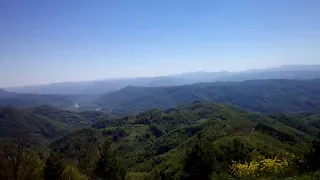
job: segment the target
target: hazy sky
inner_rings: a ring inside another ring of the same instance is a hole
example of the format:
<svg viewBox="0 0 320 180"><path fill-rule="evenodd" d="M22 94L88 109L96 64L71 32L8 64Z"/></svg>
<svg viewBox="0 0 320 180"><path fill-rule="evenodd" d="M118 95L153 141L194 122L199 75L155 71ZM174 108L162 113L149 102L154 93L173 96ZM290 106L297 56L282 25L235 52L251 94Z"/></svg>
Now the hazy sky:
<svg viewBox="0 0 320 180"><path fill-rule="evenodd" d="M236 71L247 69L270 67L286 64L320 64L320 0L187 0L37 0L0 0L0 87L67 81L75 81L124 77L153 76L193 71L219 71L223 70Z"/></svg>

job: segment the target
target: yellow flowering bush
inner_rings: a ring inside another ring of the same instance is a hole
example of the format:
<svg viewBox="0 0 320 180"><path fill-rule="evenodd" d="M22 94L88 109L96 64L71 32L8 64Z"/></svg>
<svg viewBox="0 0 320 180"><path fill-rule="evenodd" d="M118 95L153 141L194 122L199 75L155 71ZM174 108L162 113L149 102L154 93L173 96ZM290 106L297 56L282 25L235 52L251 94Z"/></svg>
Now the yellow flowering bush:
<svg viewBox="0 0 320 180"><path fill-rule="evenodd" d="M268 177L283 177L288 176L291 171L292 171L294 167L292 162L293 158L296 158L293 156L290 158L278 158L276 157L272 159L268 159L262 158L259 160L255 160L248 163L243 163L235 162L234 161L231 167L231 173L236 177L240 179L250 179Z"/></svg>

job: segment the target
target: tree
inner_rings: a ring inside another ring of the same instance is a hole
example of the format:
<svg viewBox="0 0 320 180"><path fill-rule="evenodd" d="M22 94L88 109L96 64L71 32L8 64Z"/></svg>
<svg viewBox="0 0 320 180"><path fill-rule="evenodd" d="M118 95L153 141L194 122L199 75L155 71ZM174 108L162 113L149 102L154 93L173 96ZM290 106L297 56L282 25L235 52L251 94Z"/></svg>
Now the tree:
<svg viewBox="0 0 320 180"><path fill-rule="evenodd" d="M116 154L116 152L111 149L111 141L106 141L104 144L102 149L100 149L100 157L96 165L95 174L98 178L102 179L115 180L124 180L125 176L125 171L120 160L118 158Z"/></svg>
<svg viewBox="0 0 320 180"><path fill-rule="evenodd" d="M319 170L320 168L320 161L319 163L320 155L320 132L317 137L312 141L312 147L308 155L307 156L307 165L310 166L311 170Z"/></svg>
<svg viewBox="0 0 320 180"><path fill-rule="evenodd" d="M59 179L62 173L63 169L63 164L62 159L63 158L59 157L59 154L54 152L50 152L50 155L47 157L45 165L44 175L44 179L48 180L52 180Z"/></svg>
<svg viewBox="0 0 320 180"><path fill-rule="evenodd" d="M38 180L43 179L44 162L43 162L36 153L32 152L32 150L26 147L26 145L22 139L18 138L12 139L7 139L7 141L0 141L0 175L1 179L25 180Z"/></svg>
<svg viewBox="0 0 320 180"><path fill-rule="evenodd" d="M186 180L192 180L197 179L206 180L210 179L210 176L212 172L212 167L213 163L212 158L208 156L205 152L203 147L201 145L201 136L202 135L198 134L198 140L196 144L190 149L187 148L186 153L186 157L185 157L183 170L185 174L183 178L181 179Z"/></svg>
<svg viewBox="0 0 320 180"><path fill-rule="evenodd" d="M23 157L22 157L19 171L18 176L20 180L41 180L43 179L44 167L44 162L40 159L38 155L32 152L28 152L24 153Z"/></svg>
<svg viewBox="0 0 320 180"><path fill-rule="evenodd" d="M69 164L65 166L60 178L62 180L88 180L88 177L80 173L80 172L77 168L77 167L73 165L69 165Z"/></svg>

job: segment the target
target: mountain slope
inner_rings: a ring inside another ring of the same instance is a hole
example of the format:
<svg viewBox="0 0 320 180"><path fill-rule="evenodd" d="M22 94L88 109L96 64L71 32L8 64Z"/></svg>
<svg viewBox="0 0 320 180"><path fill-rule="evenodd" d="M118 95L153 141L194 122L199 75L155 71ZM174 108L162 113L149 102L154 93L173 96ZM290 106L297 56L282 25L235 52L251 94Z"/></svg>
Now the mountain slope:
<svg viewBox="0 0 320 180"><path fill-rule="evenodd" d="M91 111L72 112L72 111L57 109L52 107L46 106L40 106L35 108L34 109L33 107L32 112L38 115L60 122L71 125L88 125L93 123L97 121L101 118L109 118L109 115L101 112Z"/></svg>
<svg viewBox="0 0 320 180"><path fill-rule="evenodd" d="M89 126L97 121L101 119L109 119L109 115L101 112L90 112L92 111L74 112L57 109L47 106L41 106L34 108L22 108L6 107L0 106L0 138L21 138L26 140L31 144L35 144L39 145L50 142L74 130Z"/></svg>
<svg viewBox="0 0 320 180"><path fill-rule="evenodd" d="M47 105L55 107L64 108L66 108L74 105L74 103L70 100L68 96L57 95L53 94L42 95L38 94L23 94L8 92L4 91L6 92L0 92L0 105L5 106L24 107L24 108L29 107L35 107L43 105Z"/></svg>
<svg viewBox="0 0 320 180"><path fill-rule="evenodd" d="M213 83L201 83L183 86L167 87L134 87L130 86L119 91L101 96L97 102L101 106L114 113L132 114L154 108L164 109L176 107L176 106L195 101L211 101L223 103L230 103L250 111L265 113L283 113L313 111L318 110L320 106L320 79L316 79L314 80L256 80L240 82L231 82L225 83L221 82Z"/></svg>
<svg viewBox="0 0 320 180"><path fill-rule="evenodd" d="M151 176L145 179L156 179L160 173L171 172L166 175L174 179L180 179L182 168L181 164L185 155L185 149L200 141L213 156L216 156L216 164L219 164L220 170L228 170L231 160L239 160L242 158L255 158L261 156L272 157L276 155L283 155L290 153L300 156L307 151L308 147L312 140L312 135L285 124L275 118L271 118L260 114L251 113L232 106L213 103L196 102L194 103L163 111L154 109L136 115L118 119L103 119L94 124L92 129L80 130L52 143L52 149L56 152L61 152L60 156L68 159L77 158L78 152L84 151L74 147L81 147L85 150L89 149L91 153L87 155L92 163L98 159L96 155L98 144L111 137L113 141L112 147L117 150L124 165L130 172L143 172ZM302 121L305 126L309 128L311 127ZM83 142L78 140L83 138Z"/></svg>
<svg viewBox="0 0 320 180"><path fill-rule="evenodd" d="M91 123L90 121L86 119L75 113L69 111L57 109L47 106L40 106L33 109L32 108L32 112L38 115L43 116L50 119L60 122L68 124L72 124L79 125L83 124L83 125Z"/></svg>
<svg viewBox="0 0 320 180"><path fill-rule="evenodd" d="M20 138L25 140L32 144L41 144L50 142L50 141L62 136L62 135L66 134L67 130L65 124L40 116L27 109L18 109L10 107L0 107L0 138Z"/></svg>

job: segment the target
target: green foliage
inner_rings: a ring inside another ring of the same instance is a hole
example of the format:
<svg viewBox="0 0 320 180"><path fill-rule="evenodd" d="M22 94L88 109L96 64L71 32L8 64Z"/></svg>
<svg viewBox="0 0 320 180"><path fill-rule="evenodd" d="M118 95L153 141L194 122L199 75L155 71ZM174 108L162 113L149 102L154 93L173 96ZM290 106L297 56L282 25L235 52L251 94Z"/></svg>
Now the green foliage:
<svg viewBox="0 0 320 180"><path fill-rule="evenodd" d="M46 159L44 173L44 179L48 180L52 180L59 179L62 173L64 166L64 164L63 159L60 158L58 153L52 152L51 151L49 155Z"/></svg>
<svg viewBox="0 0 320 180"><path fill-rule="evenodd" d="M0 177L3 179L26 180L39 180L43 179L44 163L42 159L34 152L27 148L26 144L22 140L18 139L10 139L12 140L3 141L3 139L0 143Z"/></svg>
<svg viewBox="0 0 320 180"><path fill-rule="evenodd" d="M75 124L79 125L83 124L85 124L83 125L91 123L83 117L77 114L70 111L63 110L57 109L47 106L40 106L33 109L32 108L33 113L43 116L47 118L55 121L64 123L69 124Z"/></svg>
<svg viewBox="0 0 320 180"><path fill-rule="evenodd" d="M72 165L67 165L65 166L60 178L62 180L88 180L89 178L82 174L80 172L77 168L76 166Z"/></svg>
<svg viewBox="0 0 320 180"><path fill-rule="evenodd" d="M290 162L295 168L293 173L287 173L282 178L300 179L299 178L311 179L317 176L316 170L320 169L315 159L319 159L319 139L312 140L315 133L320 131L316 125L318 121L318 113L298 114L275 114L268 116L245 111L234 106L203 102L194 102L194 103L163 111L154 109L132 116L115 119L109 119L100 113L74 113L67 111L56 110L46 107L40 107L41 114L38 110L7 108L0 108L0 117L3 127L0 127L1 136L4 143L0 147L0 176L6 178L31 176L35 179L96 179L127 179L134 180L153 179L157 180L164 179L233 179L235 175L230 172L230 168L235 162L241 165L250 162L259 162L261 157L268 159L275 159L275 157L283 157L289 153L301 158ZM91 128L81 128L72 122L72 118L79 119L88 118L98 118ZM24 139L52 141L51 146L35 146L27 141L23 146L19 145ZM19 166L23 167L24 171L14 171L18 166L10 160L17 158L21 159ZM72 131L65 135L64 129L72 126ZM54 134L54 128L58 129L60 133ZM32 161L32 166L25 166ZM307 152L306 159L302 159Z"/></svg>
<svg viewBox="0 0 320 180"><path fill-rule="evenodd" d="M189 180L198 179L209 180L212 172L213 162L210 156L207 155L204 150L202 146L201 147L200 136L198 141L191 149L187 149L185 161L184 159L184 165L183 169L184 173L183 180Z"/></svg>
<svg viewBox="0 0 320 180"><path fill-rule="evenodd" d="M102 112L96 111L80 111L82 112L78 112L77 114L84 118L86 120L90 122L90 123L94 123L98 121L98 120L103 118L104 119L113 117L108 114Z"/></svg>
<svg viewBox="0 0 320 180"><path fill-rule="evenodd" d="M150 178L149 179L149 175L148 173L132 172L131 173L127 173L126 178L124 179L129 180L149 180Z"/></svg>
<svg viewBox="0 0 320 180"><path fill-rule="evenodd" d="M19 109L7 107L0 107L0 137L5 138L23 137L27 141L32 144L41 144L49 141L53 139L61 136L66 133L65 129L63 124L54 121L35 114L26 109Z"/></svg>
<svg viewBox="0 0 320 180"><path fill-rule="evenodd" d="M94 166L95 162L96 161L99 154L98 150L99 144L100 146L99 138L100 136L94 130L90 129L82 129L52 143L52 150L55 152L59 152L61 156L59 157L66 160L69 159L76 161L77 166L81 172L88 174L93 171Z"/></svg>
<svg viewBox="0 0 320 180"><path fill-rule="evenodd" d="M111 150L111 143L107 141L106 141L100 153L100 157L96 165L95 170L95 175L101 179L116 180L124 180L125 178L125 169L123 169L122 165L119 159L117 158L116 153L115 151Z"/></svg>
<svg viewBox="0 0 320 180"><path fill-rule="evenodd" d="M320 170L320 161L319 163L320 155L320 132L319 134L312 142L312 149L311 147L310 151L307 155L307 163L311 170Z"/></svg>

